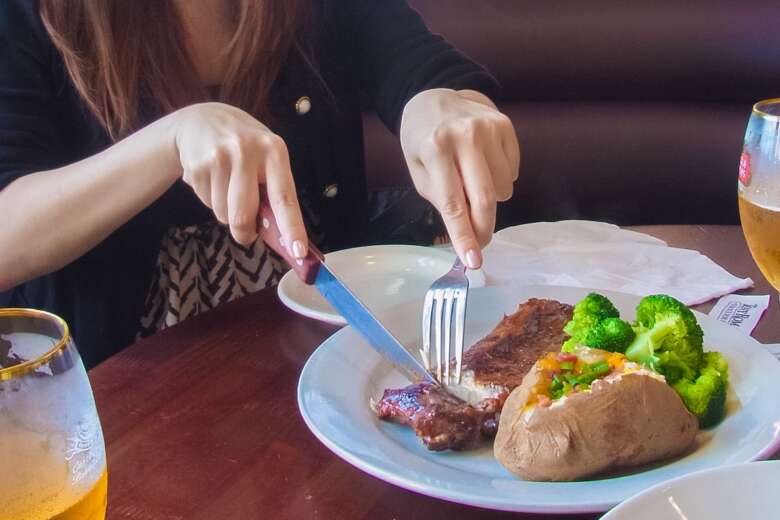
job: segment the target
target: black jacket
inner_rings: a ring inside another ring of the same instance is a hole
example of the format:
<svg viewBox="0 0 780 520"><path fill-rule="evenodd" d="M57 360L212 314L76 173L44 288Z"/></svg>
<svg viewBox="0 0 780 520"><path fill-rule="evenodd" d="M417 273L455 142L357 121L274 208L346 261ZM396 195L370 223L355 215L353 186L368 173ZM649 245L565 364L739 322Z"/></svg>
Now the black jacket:
<svg viewBox="0 0 780 520"><path fill-rule="evenodd" d="M328 250L359 244L366 221L366 196L361 114L366 99L392 131L397 133L404 104L416 93L433 87L472 88L493 96L498 88L491 76L425 27L419 15L402 0L312 0L309 5L312 24L305 39L312 50L316 72L297 52L293 52L272 89L271 128L286 141L304 215L313 239ZM214 218L186 185L179 181L164 195L88 253L62 269L0 294L0 305L33 307L52 311L68 321L88 367L133 342L163 234L170 226L195 224ZM108 136L81 103L37 14L37 3L32 0L4 0L0 5L0 189L27 173L59 167L96 153L111 145ZM303 115L296 111L296 104L304 95L311 100L311 109ZM326 187L337 184L338 195L331 198L324 196Z"/></svg>

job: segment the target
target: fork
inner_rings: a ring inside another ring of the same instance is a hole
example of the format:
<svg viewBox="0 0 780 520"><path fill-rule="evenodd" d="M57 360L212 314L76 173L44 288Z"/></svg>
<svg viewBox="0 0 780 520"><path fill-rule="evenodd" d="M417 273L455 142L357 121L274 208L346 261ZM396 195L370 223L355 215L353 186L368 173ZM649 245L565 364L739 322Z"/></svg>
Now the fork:
<svg viewBox="0 0 780 520"><path fill-rule="evenodd" d="M422 322L423 347L420 351L424 365L440 384L447 386L453 381L450 376L451 336L453 310L455 314L454 324L455 334L455 370L454 379L456 384L460 384L464 339L465 316L469 282L465 272L466 268L459 258L456 259L450 271L435 281L427 291L424 303ZM431 332L432 324L435 351L431 352Z"/></svg>

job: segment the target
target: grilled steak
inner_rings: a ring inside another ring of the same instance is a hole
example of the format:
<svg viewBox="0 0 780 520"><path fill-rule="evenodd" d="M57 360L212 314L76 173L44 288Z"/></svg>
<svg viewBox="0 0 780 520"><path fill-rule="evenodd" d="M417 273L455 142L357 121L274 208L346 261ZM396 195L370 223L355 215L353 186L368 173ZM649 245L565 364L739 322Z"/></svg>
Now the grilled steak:
<svg viewBox="0 0 780 520"><path fill-rule="evenodd" d="M562 328L571 319L572 307L553 300L531 299L519 306L516 312L504 318L486 337L476 343L464 353L461 385L450 385L447 390L431 384L416 384L400 389L387 389L377 406L378 417L411 426L430 450L454 449L461 450L476 446L482 438L494 436L499 412L509 392L517 386L539 357L550 351L558 351L567 337Z"/></svg>
<svg viewBox="0 0 780 520"><path fill-rule="evenodd" d="M448 449L461 450L474 447L479 444L483 436L494 436L497 428L496 414L500 409L499 399L486 399L477 406L473 406L450 394L441 386L428 383L419 383L400 389L387 389L377 407L377 415L381 418L408 425L412 427L428 448L435 451Z"/></svg>
<svg viewBox="0 0 780 520"><path fill-rule="evenodd" d="M524 377L539 358L548 352L560 350L562 344L569 336L563 332L563 327L572 318L572 306L552 300L531 299L519 306L516 312L503 318L495 328L484 338L464 352L462 386L452 388L456 395L474 404L486 396L495 396L504 392L508 393L522 382Z"/></svg>

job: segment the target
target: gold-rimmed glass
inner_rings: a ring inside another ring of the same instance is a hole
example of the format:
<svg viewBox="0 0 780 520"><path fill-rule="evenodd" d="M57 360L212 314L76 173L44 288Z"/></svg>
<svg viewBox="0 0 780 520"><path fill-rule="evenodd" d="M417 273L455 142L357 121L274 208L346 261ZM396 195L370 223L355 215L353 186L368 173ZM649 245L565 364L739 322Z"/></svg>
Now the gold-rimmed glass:
<svg viewBox="0 0 780 520"><path fill-rule="evenodd" d="M104 520L107 498L107 469L103 436L89 380L66 323L55 315L31 309L0 309L0 475L0 520Z"/></svg>
<svg viewBox="0 0 780 520"><path fill-rule="evenodd" d="M754 106L746 130L743 149L739 166L738 197L740 217L743 232L754 260L766 278L776 289L780 291L780 98L757 102Z"/></svg>

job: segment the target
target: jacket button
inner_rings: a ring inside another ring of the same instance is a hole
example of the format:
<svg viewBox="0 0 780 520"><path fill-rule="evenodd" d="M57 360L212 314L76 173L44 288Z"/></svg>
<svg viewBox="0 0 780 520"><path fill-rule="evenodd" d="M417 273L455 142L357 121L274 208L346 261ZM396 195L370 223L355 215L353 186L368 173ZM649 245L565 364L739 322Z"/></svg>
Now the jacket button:
<svg viewBox="0 0 780 520"><path fill-rule="evenodd" d="M311 99L307 96L303 96L298 99L295 105L295 109L298 115L305 115L310 111L311 107Z"/></svg>
<svg viewBox="0 0 780 520"><path fill-rule="evenodd" d="M338 185L336 184L333 184L329 185L324 189L323 194L326 198L333 198L337 196L338 192Z"/></svg>

